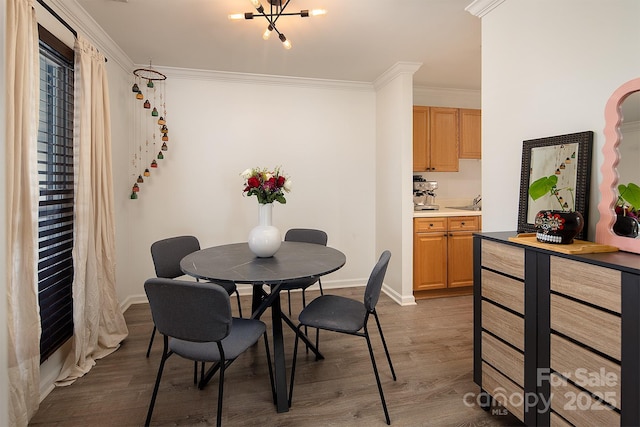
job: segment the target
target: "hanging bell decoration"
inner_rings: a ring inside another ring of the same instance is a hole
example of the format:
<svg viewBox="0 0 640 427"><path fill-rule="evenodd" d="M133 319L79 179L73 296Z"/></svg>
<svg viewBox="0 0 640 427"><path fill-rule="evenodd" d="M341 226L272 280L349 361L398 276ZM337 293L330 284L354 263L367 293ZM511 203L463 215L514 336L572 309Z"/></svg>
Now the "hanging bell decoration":
<svg viewBox="0 0 640 427"><path fill-rule="evenodd" d="M140 100L144 99L144 97L141 91L139 90L136 96L136 99Z"/></svg>
<svg viewBox="0 0 640 427"><path fill-rule="evenodd" d="M157 157L157 159L161 159L160 160L164 159L164 155L163 155L162 151L159 151Z"/></svg>
<svg viewBox="0 0 640 427"><path fill-rule="evenodd" d="M138 197L137 193L132 191L130 198L131 199L138 199Z"/></svg>
<svg viewBox="0 0 640 427"><path fill-rule="evenodd" d="M158 165L155 159L153 160L152 161L150 166L152 167L150 168L157 168L158 166Z"/></svg>
<svg viewBox="0 0 640 427"><path fill-rule="evenodd" d="M150 103L147 98L147 101L146 99L143 105L145 109L149 109L151 108L151 104Z"/></svg>
<svg viewBox="0 0 640 427"><path fill-rule="evenodd" d="M134 83L132 87L132 92L136 93L140 90L138 85L136 84L138 83Z"/></svg>
<svg viewBox="0 0 640 427"><path fill-rule="evenodd" d="M168 151L168 147L166 143L166 142L162 144L161 150L164 151Z"/></svg>
<svg viewBox="0 0 640 427"><path fill-rule="evenodd" d="M157 117L159 113L158 112L155 106L152 111L151 115L155 117L156 115Z"/></svg>
<svg viewBox="0 0 640 427"><path fill-rule="evenodd" d="M144 181L143 177L141 176L143 175L139 175L139 177L137 179L137 183L143 183Z"/></svg>
<svg viewBox="0 0 640 427"><path fill-rule="evenodd" d="M168 129L166 125L163 125L160 130L160 132L164 134L168 133Z"/></svg>
<svg viewBox="0 0 640 427"><path fill-rule="evenodd" d="M146 168L143 174L145 177L149 177L150 175L150 170L147 168Z"/></svg>
<svg viewBox="0 0 640 427"><path fill-rule="evenodd" d="M165 125L166 123L165 118L161 116L158 120L158 125Z"/></svg>
<svg viewBox="0 0 640 427"><path fill-rule="evenodd" d="M132 190L134 192L139 192L139 187L137 183L134 183Z"/></svg>
<svg viewBox="0 0 640 427"><path fill-rule="evenodd" d="M154 84L152 80L148 80L147 87L152 88L154 87Z"/></svg>
<svg viewBox="0 0 640 427"><path fill-rule="evenodd" d="M163 134L162 139L161 137L162 141L167 141L169 140L167 134Z"/></svg>

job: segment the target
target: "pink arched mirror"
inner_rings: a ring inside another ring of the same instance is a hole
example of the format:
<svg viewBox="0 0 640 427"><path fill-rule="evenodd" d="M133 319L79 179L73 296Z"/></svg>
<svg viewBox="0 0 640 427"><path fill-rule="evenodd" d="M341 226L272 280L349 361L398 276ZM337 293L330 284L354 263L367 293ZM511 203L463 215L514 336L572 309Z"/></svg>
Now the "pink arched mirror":
<svg viewBox="0 0 640 427"><path fill-rule="evenodd" d="M616 211L619 196L618 185L631 183L640 184L637 178L640 170L640 157L638 153L640 149L640 97L640 78L636 78L622 85L612 94L605 107L605 144L603 148L604 160L601 170L602 174L602 182L600 186L601 199L598 207L600 218L596 228L596 242L615 246L624 251L640 253L640 238L614 232L614 226L618 218ZM622 132L623 121L630 130Z"/></svg>

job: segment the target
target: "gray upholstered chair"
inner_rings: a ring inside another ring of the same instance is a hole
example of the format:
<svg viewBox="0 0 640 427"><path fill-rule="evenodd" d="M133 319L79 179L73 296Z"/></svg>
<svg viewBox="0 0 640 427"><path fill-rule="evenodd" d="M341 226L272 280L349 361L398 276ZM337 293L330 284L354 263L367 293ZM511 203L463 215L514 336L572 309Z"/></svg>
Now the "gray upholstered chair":
<svg viewBox="0 0 640 427"><path fill-rule="evenodd" d="M206 282L196 282L162 278L147 279L144 286L149 302L154 323L164 339L163 351L145 424L149 425L152 415L165 363L168 358L174 354L196 362L215 362L205 378L200 384L201 389L216 372L219 372L219 382L217 420L217 426L221 426L221 421L225 370L236 358L256 343L263 336L265 345L273 398L275 399L274 382L265 324L257 319L234 318L231 311L229 295L222 287Z"/></svg>
<svg viewBox="0 0 640 427"><path fill-rule="evenodd" d="M285 241L300 242L318 244L326 246L328 239L327 233L321 230L302 228L294 228L287 231L284 238ZM305 290L317 282L319 285L321 295L323 295L323 290L320 277L316 278L303 279L296 281L287 283L282 285L280 289L288 291L288 306L290 316L291 314L291 296L290 291L294 289L302 289L302 297L303 307L306 306Z"/></svg>
<svg viewBox="0 0 640 427"><path fill-rule="evenodd" d="M198 239L193 236L178 236L160 240L155 242L151 245L151 253L157 277L174 279L184 275L180 267L180 262L183 257L200 249L200 245ZM242 312L240 298L236 285L232 282L216 282L216 284L222 286L229 295L236 294L239 314L242 318ZM154 324L147 351L146 357L149 357L155 335L156 329Z"/></svg>
<svg viewBox="0 0 640 427"><path fill-rule="evenodd" d="M368 320L370 315L374 315L394 382L396 377L375 307L378 301L381 289L391 255L389 251L384 251L372 271L367 283L364 295L364 302L357 301L349 298L333 295L323 295L315 299L306 307L302 311L299 316L299 324L297 328L294 349L289 397L289 405L291 406L294 382L299 336L301 332L301 327L304 326L362 337L366 339L369 352L387 424L390 424L390 420L368 330Z"/></svg>

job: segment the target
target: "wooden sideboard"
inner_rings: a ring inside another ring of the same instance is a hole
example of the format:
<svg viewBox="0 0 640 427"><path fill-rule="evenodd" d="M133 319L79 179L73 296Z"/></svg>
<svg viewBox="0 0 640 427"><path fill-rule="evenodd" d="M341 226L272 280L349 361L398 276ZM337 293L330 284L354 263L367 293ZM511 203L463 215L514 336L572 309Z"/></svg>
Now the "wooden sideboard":
<svg viewBox="0 0 640 427"><path fill-rule="evenodd" d="M479 384L487 409L498 403L527 425L582 426L640 425L640 268L640 255L622 252L581 255L570 255L508 241L513 232L474 234L474 383Z"/></svg>

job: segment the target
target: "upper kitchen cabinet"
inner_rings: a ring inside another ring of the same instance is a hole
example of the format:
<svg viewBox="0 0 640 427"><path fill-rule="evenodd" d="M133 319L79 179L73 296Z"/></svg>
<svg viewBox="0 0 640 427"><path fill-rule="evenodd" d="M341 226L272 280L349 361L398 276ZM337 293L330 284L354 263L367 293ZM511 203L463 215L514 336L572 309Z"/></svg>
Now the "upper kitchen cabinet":
<svg viewBox="0 0 640 427"><path fill-rule="evenodd" d="M481 159L481 110L477 109L459 109L459 131L460 135L459 150L459 158L464 159Z"/></svg>
<svg viewBox="0 0 640 427"><path fill-rule="evenodd" d="M413 153L414 171L458 172L459 109L456 108L413 106Z"/></svg>

